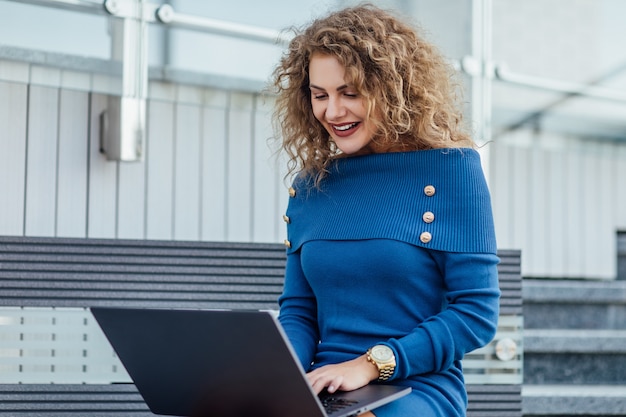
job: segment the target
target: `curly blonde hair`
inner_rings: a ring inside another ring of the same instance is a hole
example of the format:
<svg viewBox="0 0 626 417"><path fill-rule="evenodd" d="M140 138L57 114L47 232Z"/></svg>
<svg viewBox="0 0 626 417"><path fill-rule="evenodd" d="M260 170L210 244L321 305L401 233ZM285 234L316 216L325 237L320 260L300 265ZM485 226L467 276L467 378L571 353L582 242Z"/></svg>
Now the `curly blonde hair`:
<svg viewBox="0 0 626 417"><path fill-rule="evenodd" d="M313 114L309 86L309 64L311 56L316 53L334 56L346 69L346 80L365 98L370 114L376 112L377 133L373 140L377 147L386 151L404 151L454 147L473 147L474 143L461 124L462 117L458 94L458 83L453 81L454 71L434 46L421 37L415 28L389 13L370 4L334 11L325 17L316 19L305 29L297 32L273 73L273 86L277 95L274 122L276 130L282 134L282 148L289 157L287 176L301 171L314 177L317 184L327 171L328 165L339 153L329 134Z"/></svg>

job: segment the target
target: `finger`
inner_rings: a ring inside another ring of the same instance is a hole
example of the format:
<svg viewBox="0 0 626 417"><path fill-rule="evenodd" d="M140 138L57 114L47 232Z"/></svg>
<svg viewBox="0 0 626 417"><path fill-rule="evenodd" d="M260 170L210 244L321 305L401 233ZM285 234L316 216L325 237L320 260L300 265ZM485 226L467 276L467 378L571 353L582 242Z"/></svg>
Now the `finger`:
<svg viewBox="0 0 626 417"><path fill-rule="evenodd" d="M339 389L340 389L343 383L343 377L341 376L337 376L328 383L327 390L331 394L335 392Z"/></svg>
<svg viewBox="0 0 626 417"><path fill-rule="evenodd" d="M333 373L329 372L330 367L327 366L313 370L306 374L308 380L311 385L318 383L318 381L327 381L332 378Z"/></svg>
<svg viewBox="0 0 626 417"><path fill-rule="evenodd" d="M329 393L333 393L340 389L343 383L343 377L340 375L336 375L325 373L321 375L307 375L310 384L314 391L318 394L326 388Z"/></svg>
<svg viewBox="0 0 626 417"><path fill-rule="evenodd" d="M318 394L326 387L326 384L322 378L318 377L312 377L307 375L308 379L309 379L309 383L315 393Z"/></svg>

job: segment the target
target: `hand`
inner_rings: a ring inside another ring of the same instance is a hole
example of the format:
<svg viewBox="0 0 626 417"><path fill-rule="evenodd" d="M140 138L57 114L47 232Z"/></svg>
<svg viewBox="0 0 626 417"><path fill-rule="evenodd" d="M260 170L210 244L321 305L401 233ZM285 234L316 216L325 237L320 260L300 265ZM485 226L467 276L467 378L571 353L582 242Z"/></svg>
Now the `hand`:
<svg viewBox="0 0 626 417"><path fill-rule="evenodd" d="M329 393L333 393L338 390L351 391L359 388L378 378L379 374L375 366L367 360L367 355L364 354L352 360L337 364L327 365L310 372L307 375L308 380L314 391L319 394L325 387Z"/></svg>

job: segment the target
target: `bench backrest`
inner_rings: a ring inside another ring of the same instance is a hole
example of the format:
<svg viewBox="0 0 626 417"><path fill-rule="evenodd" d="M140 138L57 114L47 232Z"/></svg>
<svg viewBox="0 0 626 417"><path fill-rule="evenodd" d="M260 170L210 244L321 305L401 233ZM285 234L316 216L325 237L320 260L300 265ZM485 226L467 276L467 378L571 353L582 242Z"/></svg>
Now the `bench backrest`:
<svg viewBox="0 0 626 417"><path fill-rule="evenodd" d="M139 413L146 413L145 406L136 392L124 385L111 385L110 382L131 382L87 309L91 306L111 306L250 309L277 309L277 299L282 290L286 249L281 244L60 238L0 237L0 324L0 340L4 341L0 354L3 366L0 376L0 405L8 398L19 398L25 411L30 409L23 404L50 401L51 413L58 416L63 407L84 402L96 408L112 406L99 402L98 398L120 399L115 407L129 411L129 406ZM490 345L466 355L464 365L470 401L468 416L489 416L496 408L498 417L521 416L522 342L522 315L520 251L500 250L499 274L502 293L500 323L497 336ZM505 361L498 359L498 344L502 341L515 344L518 349L513 358Z"/></svg>
<svg viewBox="0 0 626 417"><path fill-rule="evenodd" d="M75 307L110 306L216 308L261 309L277 309L276 300L282 289L285 258L285 247L277 244L193 242L136 240L0 237L0 306L41 307Z"/></svg>

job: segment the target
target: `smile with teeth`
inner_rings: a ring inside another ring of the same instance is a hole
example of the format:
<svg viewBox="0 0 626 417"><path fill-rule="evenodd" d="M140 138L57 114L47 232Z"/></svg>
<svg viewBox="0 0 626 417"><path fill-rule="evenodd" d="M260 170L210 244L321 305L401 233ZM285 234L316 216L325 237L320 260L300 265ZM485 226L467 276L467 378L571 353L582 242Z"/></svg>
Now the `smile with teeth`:
<svg viewBox="0 0 626 417"><path fill-rule="evenodd" d="M353 123L342 125L333 125L333 129L340 131L346 131L357 126L359 122L355 122Z"/></svg>

